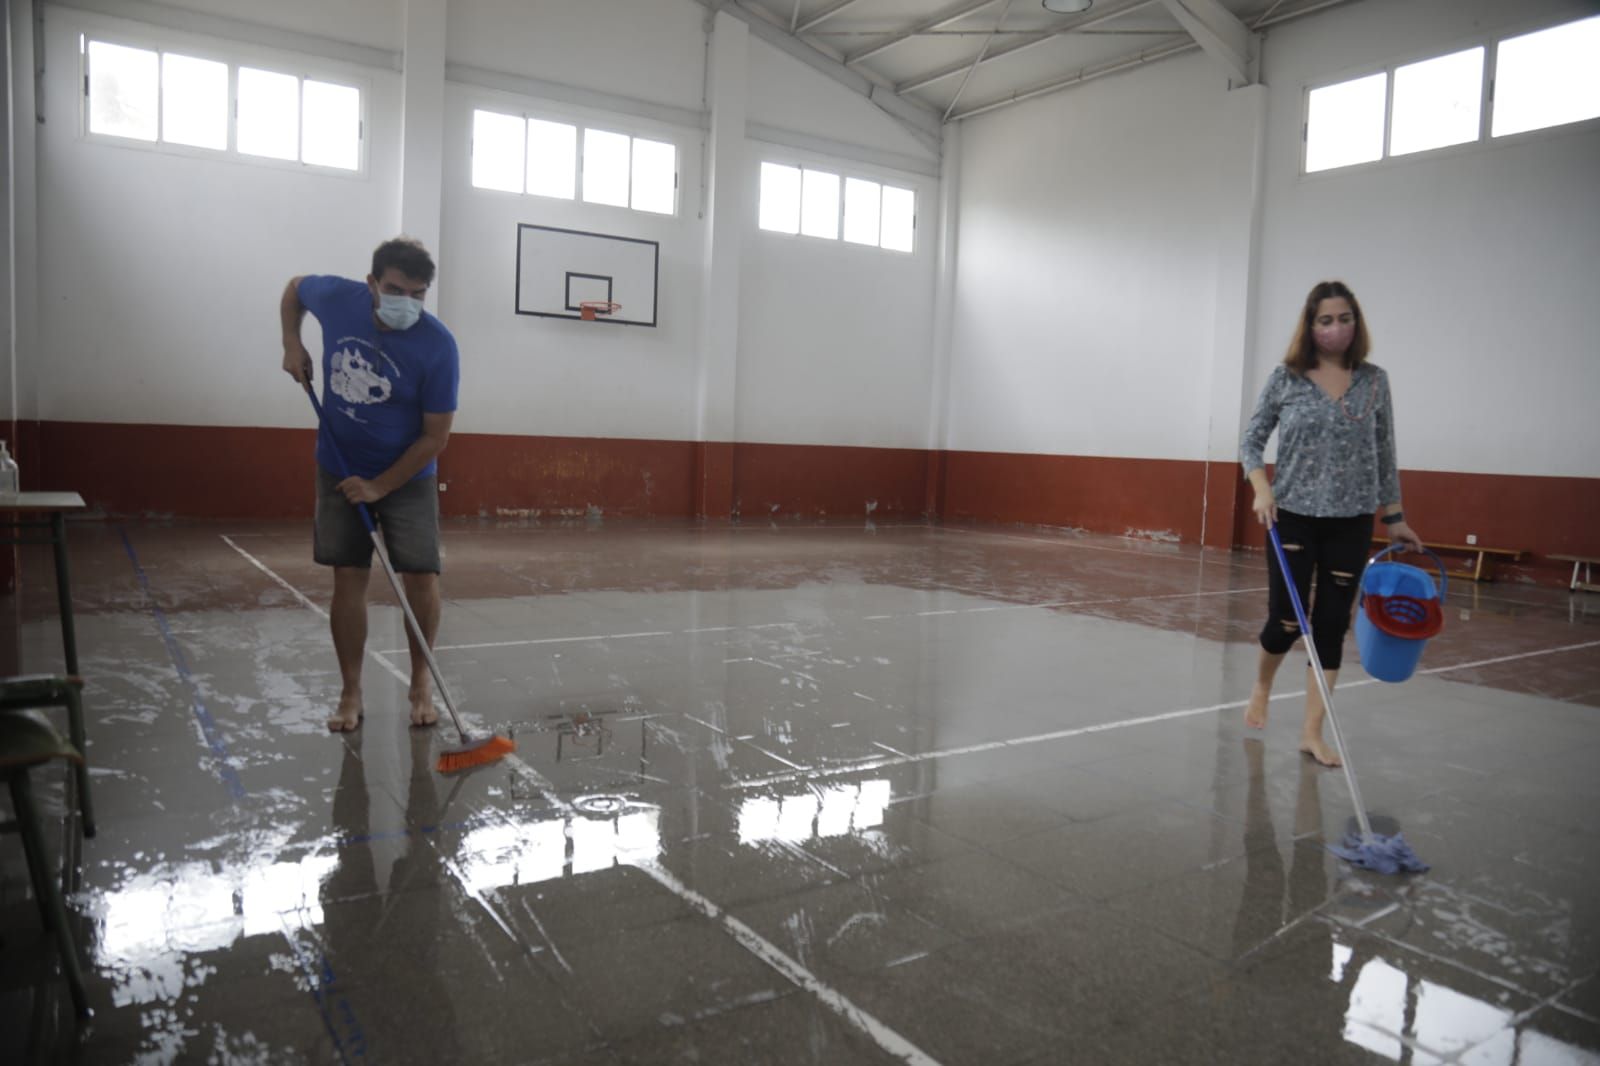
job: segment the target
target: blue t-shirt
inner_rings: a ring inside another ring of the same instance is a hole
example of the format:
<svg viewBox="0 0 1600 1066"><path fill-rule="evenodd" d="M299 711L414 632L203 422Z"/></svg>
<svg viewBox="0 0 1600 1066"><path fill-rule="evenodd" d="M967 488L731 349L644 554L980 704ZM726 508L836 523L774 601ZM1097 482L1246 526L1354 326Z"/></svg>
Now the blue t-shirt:
<svg viewBox="0 0 1600 1066"><path fill-rule="evenodd" d="M425 311L417 323L403 331L380 329L375 320L371 292L365 283L328 275L304 276L297 289L300 302L320 323L324 341L321 380L325 420L318 437L316 459L323 468L336 475L341 469L329 445L328 434L332 432L351 474L370 479L381 475L421 436L423 414L453 413L457 405L459 378L458 348L452 334L435 316ZM431 461L416 477L434 475L437 463Z"/></svg>

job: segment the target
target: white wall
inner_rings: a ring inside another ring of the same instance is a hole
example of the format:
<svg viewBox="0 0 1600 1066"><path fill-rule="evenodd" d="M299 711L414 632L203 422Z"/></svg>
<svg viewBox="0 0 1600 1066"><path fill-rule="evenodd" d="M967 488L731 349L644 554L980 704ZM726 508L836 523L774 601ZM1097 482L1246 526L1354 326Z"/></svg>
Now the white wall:
<svg viewBox="0 0 1600 1066"><path fill-rule="evenodd" d="M937 165L937 155L894 119L850 89L820 74L799 60L758 39L752 38L749 56L748 119L752 123L901 154Z"/></svg>
<svg viewBox="0 0 1600 1066"><path fill-rule="evenodd" d="M41 286L38 416L44 420L305 427L304 403L280 372L276 303L285 279L299 272L366 273L371 248L399 227L402 102L395 50L404 48L401 0L335 5L299 0L275 5L258 20L247 3L169 5L130 0L127 19L49 5L47 123L40 133ZM702 166L706 8L692 0L582 0L528 4L499 0L449 0L447 58L459 76L446 84L437 306L460 340L464 363L460 432L681 439L695 437L700 300L705 261ZM782 148L830 169L916 187L924 226L914 256L780 240L756 232L755 166L773 146L748 142L750 188L744 220L737 437L753 441L920 446L926 433L936 181L882 168L888 155L938 166L928 149L864 97L766 45L751 41L750 90L765 137L793 127L804 148ZM121 39L269 63L298 60L366 86L368 159L362 175L344 176L104 143L81 135L77 34L107 26ZM672 140L680 149L680 212L674 217L481 191L469 186L470 115L474 106L499 106ZM595 327L513 314L515 238L519 221L657 239L663 247L658 329Z"/></svg>
<svg viewBox="0 0 1600 1066"><path fill-rule="evenodd" d="M844 242L761 231L752 217L744 243L741 300L737 440L911 448L925 447L932 371L934 275L939 184L933 179L816 157L755 142L748 152L748 180L758 184L761 161L799 164L912 189L916 194L918 224L913 253L898 253ZM752 196L749 207L753 216L758 202Z"/></svg>
<svg viewBox="0 0 1600 1066"><path fill-rule="evenodd" d="M1514 6L1490 0L1412 0L1403 4L1357 4L1272 30L1264 52L1264 75L1270 87L1264 237L1259 266L1258 345L1250 377L1257 387L1281 356L1306 292L1322 278L1342 278L1357 292L1375 336L1373 359L1389 372L1395 394L1400 464L1409 468L1493 474L1600 476L1600 422L1593 409L1600 392L1600 348L1592 323L1600 259L1600 130L1595 123L1305 177L1299 175L1304 88L1482 42L1495 32L1517 33L1593 14L1595 5L1567 0L1527 0Z"/></svg>
<svg viewBox="0 0 1600 1066"><path fill-rule="evenodd" d="M373 247L398 216L398 78L392 72L345 68L318 60L314 69L365 81L370 154L365 175L314 174L290 167L167 152L88 139L81 133L79 32L103 32L124 40L183 41L166 29L153 36L137 24L52 6L47 9L45 112L39 135L39 300L38 417L47 420L204 425L308 425L305 401L282 373L277 304L285 283L294 273L335 272L364 277ZM268 63L296 57L228 43L223 54ZM215 54L215 39L184 41L198 54Z"/></svg>
<svg viewBox="0 0 1600 1066"><path fill-rule="evenodd" d="M485 433L692 440L694 433L700 252L700 157L702 133L631 118L622 119L452 84L447 92L443 227L438 290L443 316L457 336L464 364L457 430ZM581 125L590 121L609 129L677 143L680 162L680 203L677 218L624 209L472 188L469 143L473 108L530 109L531 114ZM612 326L515 315L516 235L519 222L659 241L661 254L656 328Z"/></svg>
<svg viewBox="0 0 1600 1066"><path fill-rule="evenodd" d="M454 0L449 0L448 55L450 62L697 110L702 106L705 39L703 29L706 9L692 0Z"/></svg>
<svg viewBox="0 0 1600 1066"><path fill-rule="evenodd" d="M948 448L964 450L1199 460L1205 456L1218 277L1219 221L1237 160L1220 158L1234 141L1227 118L1225 80L1207 57L1195 53L964 122L960 164L959 245L953 328Z"/></svg>

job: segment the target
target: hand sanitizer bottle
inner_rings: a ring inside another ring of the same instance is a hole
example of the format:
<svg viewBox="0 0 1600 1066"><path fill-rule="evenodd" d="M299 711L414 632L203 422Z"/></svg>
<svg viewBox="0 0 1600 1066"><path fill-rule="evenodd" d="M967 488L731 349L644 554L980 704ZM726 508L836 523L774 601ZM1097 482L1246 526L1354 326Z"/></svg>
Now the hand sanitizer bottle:
<svg viewBox="0 0 1600 1066"><path fill-rule="evenodd" d="M5 441L0 440L0 495L16 495L19 490L19 476L18 465L9 452Z"/></svg>

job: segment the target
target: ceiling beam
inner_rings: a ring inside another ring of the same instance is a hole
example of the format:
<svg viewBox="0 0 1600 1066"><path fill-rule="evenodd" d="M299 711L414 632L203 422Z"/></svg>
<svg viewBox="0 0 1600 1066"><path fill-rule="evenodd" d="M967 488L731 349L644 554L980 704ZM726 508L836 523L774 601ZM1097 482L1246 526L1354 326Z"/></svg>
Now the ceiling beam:
<svg viewBox="0 0 1600 1066"><path fill-rule="evenodd" d="M803 34L859 2L861 0L839 0L835 4L813 16L803 23L797 23L794 28L795 34Z"/></svg>
<svg viewBox="0 0 1600 1066"><path fill-rule="evenodd" d="M985 40L979 52L957 90L955 95L944 112L944 120L948 121L950 114L954 112L971 79L987 53L994 37L1001 27L1014 0L1005 0L1004 5L989 36Z"/></svg>
<svg viewBox="0 0 1600 1066"><path fill-rule="evenodd" d="M1169 12L1179 22L1210 57L1223 65L1236 82L1247 85L1258 81L1255 49L1252 31L1218 0L1161 0Z"/></svg>
<svg viewBox="0 0 1600 1066"><path fill-rule="evenodd" d="M708 10L708 20L720 12L745 22L753 36L795 58L866 98L906 129L926 148L937 156L942 150L942 116L919 102L899 97L887 86L845 66L840 60L789 33L784 26L773 22L766 12L721 0L698 0Z"/></svg>
<svg viewBox="0 0 1600 1066"><path fill-rule="evenodd" d="M845 57L845 64L852 66L931 29L937 29L960 20L991 6L1000 0L980 0L937 16L895 33L887 40Z"/></svg>
<svg viewBox="0 0 1600 1066"><path fill-rule="evenodd" d="M1138 52L1099 66L1083 68L1071 75L1029 88L1016 91L951 115L952 122L974 117L1048 94L1074 87L1102 77L1197 49L1199 45L1191 39ZM1276 0L1262 15L1253 17L1251 30L1299 19L1322 11L1347 5L1356 0L1311 0L1287 11L1279 11L1283 0Z"/></svg>
<svg viewBox="0 0 1600 1066"><path fill-rule="evenodd" d="M1061 36L1090 29L1157 3L1161 0L1132 0L1119 7L1090 17L1074 19L1053 29L1041 31L1027 39L992 51L980 60L980 65L987 64L1047 42ZM970 64L964 61L910 79L895 86L895 91L900 94L908 93L962 73Z"/></svg>

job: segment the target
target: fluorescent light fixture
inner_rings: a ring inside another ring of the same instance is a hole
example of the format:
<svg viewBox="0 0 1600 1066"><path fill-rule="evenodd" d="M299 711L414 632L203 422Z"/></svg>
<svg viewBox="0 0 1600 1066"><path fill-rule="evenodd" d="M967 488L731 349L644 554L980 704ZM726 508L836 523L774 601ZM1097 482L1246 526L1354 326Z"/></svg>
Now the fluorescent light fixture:
<svg viewBox="0 0 1600 1066"><path fill-rule="evenodd" d="M1060 14L1078 14L1089 10L1092 6L1094 0L1042 0L1042 6L1048 11Z"/></svg>

